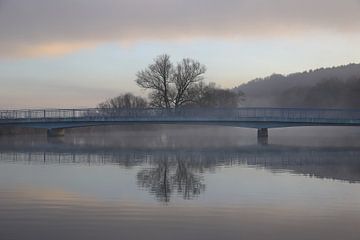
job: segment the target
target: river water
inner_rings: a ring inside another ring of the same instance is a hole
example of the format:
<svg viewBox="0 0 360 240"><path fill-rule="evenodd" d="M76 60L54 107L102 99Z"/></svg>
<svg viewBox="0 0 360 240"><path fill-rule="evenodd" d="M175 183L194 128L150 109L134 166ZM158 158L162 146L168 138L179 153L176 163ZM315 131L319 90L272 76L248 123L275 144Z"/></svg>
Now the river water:
<svg viewBox="0 0 360 240"><path fill-rule="evenodd" d="M358 129L307 128L271 131L268 145L257 145L255 130L215 127L170 127L134 126L114 128L100 128L90 134L85 130L69 131L64 138L48 139L43 136L10 136L0 138L0 240L25 239L35 240L48 239L278 239L360 239L360 133Z"/></svg>

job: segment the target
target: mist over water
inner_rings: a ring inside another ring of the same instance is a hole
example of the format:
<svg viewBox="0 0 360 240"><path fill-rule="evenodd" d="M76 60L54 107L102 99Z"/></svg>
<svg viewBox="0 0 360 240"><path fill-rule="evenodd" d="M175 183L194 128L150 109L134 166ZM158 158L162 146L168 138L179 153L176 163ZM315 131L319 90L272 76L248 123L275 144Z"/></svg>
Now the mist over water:
<svg viewBox="0 0 360 240"><path fill-rule="evenodd" d="M358 239L360 218L360 131L356 128L303 128L269 129L269 145L258 145L255 130L227 127L197 126L133 126L86 128L67 131L64 138L47 138L43 135L0 137L0 239L201 239Z"/></svg>
<svg viewBox="0 0 360 240"><path fill-rule="evenodd" d="M46 145L59 147L64 145L77 147L84 146L95 146L133 148L209 148L217 147L223 148L257 145L257 129L217 126L157 125L131 125L129 126L104 126L84 128L67 129L65 137L57 138L46 138L46 132L31 135L23 134L9 135L0 137L0 142L1 146L13 146L17 145L24 146L42 146ZM360 146L360 129L356 127L294 127L290 128L279 128L269 129L269 145L288 145L293 147L306 146L351 147L356 147Z"/></svg>

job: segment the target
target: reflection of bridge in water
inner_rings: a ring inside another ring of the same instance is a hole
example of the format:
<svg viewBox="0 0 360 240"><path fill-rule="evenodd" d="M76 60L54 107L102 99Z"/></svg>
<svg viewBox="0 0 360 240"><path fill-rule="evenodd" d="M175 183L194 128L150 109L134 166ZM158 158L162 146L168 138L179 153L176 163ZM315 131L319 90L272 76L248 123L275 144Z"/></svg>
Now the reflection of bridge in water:
<svg viewBox="0 0 360 240"><path fill-rule="evenodd" d="M0 126L12 126L48 129L48 136L59 136L64 135L64 129L69 128L104 125L133 124L192 124L215 125L254 128L258 129L258 138L268 138L268 128L294 127L301 126L360 126L360 110L318 109L299 109L277 108L248 108L226 109L195 109L181 108L179 109L76 109L58 109L36 110L4 110L0 111Z"/></svg>
<svg viewBox="0 0 360 240"><path fill-rule="evenodd" d="M38 164L51 164L102 165L116 165L127 168L138 166L143 168L137 174L138 186L147 189L162 201L168 201L173 193L182 194L186 200L195 197L206 189L202 179L202 173L216 171L218 167L240 165L265 169L275 172L284 171L313 177L339 180L354 183L360 182L360 149L328 148L298 148L275 146L264 147L254 146L244 148L209 150L211 149L195 150L180 149L168 150L111 149L92 148L56 149L37 149L29 148L25 150L17 149L0 149L0 162L5 163Z"/></svg>

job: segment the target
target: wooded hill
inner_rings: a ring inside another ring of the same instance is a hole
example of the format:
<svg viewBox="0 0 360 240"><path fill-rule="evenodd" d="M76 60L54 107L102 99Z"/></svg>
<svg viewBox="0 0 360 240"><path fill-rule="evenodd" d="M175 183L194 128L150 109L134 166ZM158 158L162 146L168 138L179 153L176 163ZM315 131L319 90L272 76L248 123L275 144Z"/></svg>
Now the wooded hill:
<svg viewBox="0 0 360 240"><path fill-rule="evenodd" d="M246 96L246 100L243 105L248 106L283 107L305 107L344 108L360 108L360 64L351 64L342 66L329 68L324 68L286 75L274 74L268 77L255 79L239 86L233 89L236 91L240 91L244 92Z"/></svg>

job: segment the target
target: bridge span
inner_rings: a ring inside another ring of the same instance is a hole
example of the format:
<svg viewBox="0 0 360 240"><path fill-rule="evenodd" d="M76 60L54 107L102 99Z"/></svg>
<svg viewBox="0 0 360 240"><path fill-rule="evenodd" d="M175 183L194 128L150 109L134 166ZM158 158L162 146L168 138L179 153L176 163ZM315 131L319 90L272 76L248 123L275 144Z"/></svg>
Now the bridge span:
<svg viewBox="0 0 360 240"><path fill-rule="evenodd" d="M14 110L0 110L0 126L5 127L14 127L41 128L48 130L48 136L60 136L64 134L66 128L73 128L91 126L129 124L166 124L215 125L241 127L258 129L258 139L267 139L269 128L297 127L302 126L360 126L360 110L326 109L273 108L218 108L214 109L192 108L164 109L155 108L137 109L110 109L88 108L86 109L36 109Z"/></svg>

